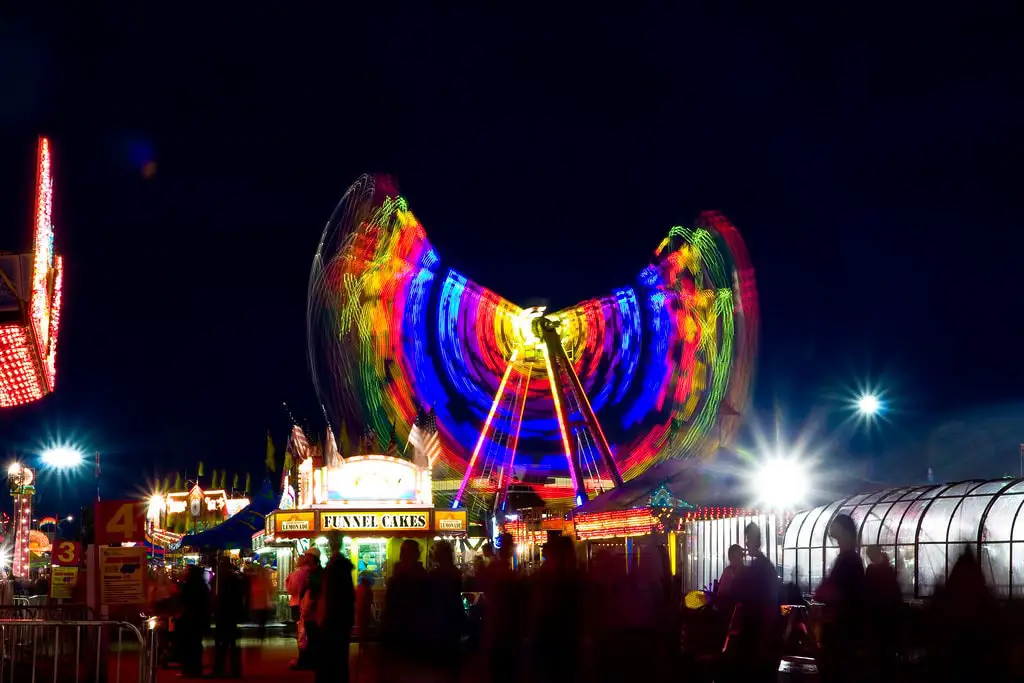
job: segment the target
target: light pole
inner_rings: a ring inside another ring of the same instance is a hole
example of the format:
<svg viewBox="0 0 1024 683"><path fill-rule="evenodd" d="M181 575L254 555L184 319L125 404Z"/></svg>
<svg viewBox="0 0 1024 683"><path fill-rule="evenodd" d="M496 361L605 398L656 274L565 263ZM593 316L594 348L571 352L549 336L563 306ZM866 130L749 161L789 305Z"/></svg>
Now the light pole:
<svg viewBox="0 0 1024 683"><path fill-rule="evenodd" d="M865 391L856 397L855 404L856 413L860 420L867 423L873 423L885 410L885 405L879 394L873 391ZM873 466L873 444L868 442L868 476L873 479L874 475ZM871 441L870 433L867 440Z"/></svg>
<svg viewBox="0 0 1024 683"><path fill-rule="evenodd" d="M44 450L40 455L40 459L45 467L60 474L71 474L85 464L85 457L82 451L76 447L64 444L52 446ZM69 515L64 519L60 519L63 511L63 482L58 482L58 503L56 512L57 524L54 531L55 539L60 531L60 524L66 521L72 521L73 517Z"/></svg>

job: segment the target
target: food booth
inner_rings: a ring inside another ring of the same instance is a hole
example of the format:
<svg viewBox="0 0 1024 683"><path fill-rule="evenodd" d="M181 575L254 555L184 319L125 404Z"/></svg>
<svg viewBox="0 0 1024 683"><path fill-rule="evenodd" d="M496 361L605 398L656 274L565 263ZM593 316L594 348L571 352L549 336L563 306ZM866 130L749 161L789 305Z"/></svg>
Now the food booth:
<svg viewBox="0 0 1024 683"><path fill-rule="evenodd" d="M375 590L384 590L405 539L414 539L420 543L422 561L428 566L433 543L442 539L454 540L465 538L468 530L467 512L463 510L434 509L430 469L401 458L384 455L361 455L335 459L335 465L325 467L315 455L302 460L296 469L296 480L293 484L286 473L281 507L267 515L265 531L253 539L258 553L273 548L278 554L278 567L288 574L298 556L314 546L320 550L322 564L330 559L326 536L330 531L342 534L342 550L353 564L355 577L373 576Z"/></svg>

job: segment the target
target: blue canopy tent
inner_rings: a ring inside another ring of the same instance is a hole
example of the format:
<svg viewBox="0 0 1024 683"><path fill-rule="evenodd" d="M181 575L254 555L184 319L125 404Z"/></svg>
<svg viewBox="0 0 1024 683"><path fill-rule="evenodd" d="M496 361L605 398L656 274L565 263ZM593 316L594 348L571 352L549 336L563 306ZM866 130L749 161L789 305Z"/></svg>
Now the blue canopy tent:
<svg viewBox="0 0 1024 683"><path fill-rule="evenodd" d="M202 551L241 549L251 548L252 535L265 528L265 516L277 508L277 497L269 479L265 479L258 493L251 501L249 505L214 528L190 535L183 536L171 549L176 550L190 548Z"/></svg>

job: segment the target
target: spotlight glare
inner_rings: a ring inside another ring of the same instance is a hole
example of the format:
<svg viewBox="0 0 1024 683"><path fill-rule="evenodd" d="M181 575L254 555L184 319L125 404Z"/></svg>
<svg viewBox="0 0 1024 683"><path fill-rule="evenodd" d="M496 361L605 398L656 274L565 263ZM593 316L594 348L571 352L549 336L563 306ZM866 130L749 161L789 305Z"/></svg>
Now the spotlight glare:
<svg viewBox="0 0 1024 683"><path fill-rule="evenodd" d="M809 480L806 467L795 458L776 457L769 460L762 465L756 474L754 484L759 502L773 509L789 509L804 503L809 489Z"/></svg>
<svg viewBox="0 0 1024 683"><path fill-rule="evenodd" d="M74 469L81 465L84 461L84 457L80 451L72 447L66 446L59 446L46 449L40 456L44 464L58 470L69 470Z"/></svg>
<svg viewBox="0 0 1024 683"><path fill-rule="evenodd" d="M882 404L880 399L875 393L865 393L858 398L856 403L858 412L863 416L870 417L877 415L882 409Z"/></svg>

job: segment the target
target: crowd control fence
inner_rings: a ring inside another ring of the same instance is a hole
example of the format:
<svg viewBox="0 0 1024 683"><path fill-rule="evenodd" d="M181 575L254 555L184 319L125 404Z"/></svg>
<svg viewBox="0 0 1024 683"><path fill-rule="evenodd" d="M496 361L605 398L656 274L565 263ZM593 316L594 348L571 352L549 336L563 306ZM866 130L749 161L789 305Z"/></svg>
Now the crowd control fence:
<svg viewBox="0 0 1024 683"><path fill-rule="evenodd" d="M99 620L0 619L0 683L156 683L156 630L154 621L143 622L143 631L128 622Z"/></svg>

